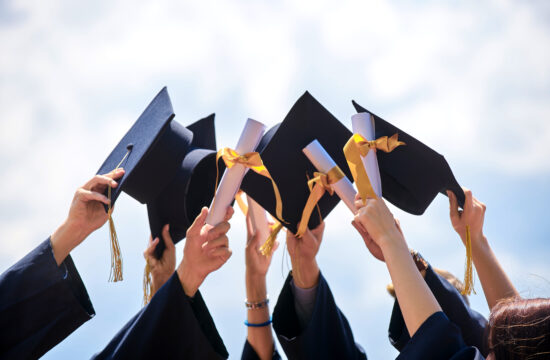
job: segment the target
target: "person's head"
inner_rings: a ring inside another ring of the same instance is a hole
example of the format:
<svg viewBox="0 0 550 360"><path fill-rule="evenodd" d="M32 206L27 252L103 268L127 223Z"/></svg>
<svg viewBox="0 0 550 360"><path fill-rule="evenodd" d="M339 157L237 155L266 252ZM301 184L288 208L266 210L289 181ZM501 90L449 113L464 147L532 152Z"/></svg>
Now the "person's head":
<svg viewBox="0 0 550 360"><path fill-rule="evenodd" d="M550 358L550 299L536 298L538 299L510 299L499 302L492 310L489 321L489 344L491 355L487 358L496 360L505 359L546 359Z"/></svg>

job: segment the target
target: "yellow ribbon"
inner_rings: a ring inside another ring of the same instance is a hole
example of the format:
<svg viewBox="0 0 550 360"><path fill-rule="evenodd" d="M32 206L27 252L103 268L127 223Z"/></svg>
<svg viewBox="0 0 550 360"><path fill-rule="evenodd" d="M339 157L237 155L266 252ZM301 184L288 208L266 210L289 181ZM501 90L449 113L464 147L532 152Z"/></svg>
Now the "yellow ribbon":
<svg viewBox="0 0 550 360"><path fill-rule="evenodd" d="M255 152L250 152L243 155L238 154L235 150L228 148L223 148L218 151L216 157L216 168L217 172L215 190L216 192L219 178L219 173L218 162L221 157L228 169L232 168L235 164L240 164L271 180L276 201L276 216L283 221L282 212L283 206L279 190L274 180L263 163L259 153Z"/></svg>
<svg viewBox="0 0 550 360"><path fill-rule="evenodd" d="M242 199L242 195L243 191L241 190L239 190L235 196L235 199L240 209L245 216L247 215L248 211L248 207L244 200Z"/></svg>
<svg viewBox="0 0 550 360"><path fill-rule="evenodd" d="M398 140L398 135L397 133L390 137L384 136L372 141L367 140L359 134L353 134L344 147L343 151L347 162L359 192L359 193L364 205L367 198L377 198L376 194L369 179L363 163L361 157L365 157L370 150L381 150L387 153L391 152L397 147L403 145L407 145L403 142Z"/></svg>
<svg viewBox="0 0 550 360"><path fill-rule="evenodd" d="M326 191L328 191L331 196L335 192L331 185L345 177L345 175L339 167L335 166L326 173L315 172L314 177L308 181L308 186L310 190L310 194L305 205L296 235L297 237L301 237L307 230L310 217L315 207Z"/></svg>

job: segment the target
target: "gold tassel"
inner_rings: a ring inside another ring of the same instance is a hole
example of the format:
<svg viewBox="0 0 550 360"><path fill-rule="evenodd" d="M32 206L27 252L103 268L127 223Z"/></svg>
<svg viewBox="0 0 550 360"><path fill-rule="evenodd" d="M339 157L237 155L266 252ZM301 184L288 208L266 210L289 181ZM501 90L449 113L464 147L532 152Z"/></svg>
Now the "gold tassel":
<svg viewBox="0 0 550 360"><path fill-rule="evenodd" d="M466 224L466 261L465 266L464 287L461 293L463 295L469 295L473 292L475 295L474 284L473 266L472 249L472 244L471 239L470 226Z"/></svg>
<svg viewBox="0 0 550 360"><path fill-rule="evenodd" d="M147 305L151 300L153 294L152 293L152 279L150 266L148 261L146 261L146 264L144 269L143 284L143 306Z"/></svg>
<svg viewBox="0 0 550 360"><path fill-rule="evenodd" d="M283 227L282 223L278 222L274 225L273 225L269 236L264 243L259 249L263 256L269 256L272 254L274 245L278 234Z"/></svg>
<svg viewBox="0 0 550 360"><path fill-rule="evenodd" d="M109 282L117 282L123 280L123 265L122 261L121 252L115 227L114 222L112 218L112 208L109 202L108 210L109 230L110 235L111 251L111 269L109 278ZM111 186L108 189L108 198L111 199Z"/></svg>

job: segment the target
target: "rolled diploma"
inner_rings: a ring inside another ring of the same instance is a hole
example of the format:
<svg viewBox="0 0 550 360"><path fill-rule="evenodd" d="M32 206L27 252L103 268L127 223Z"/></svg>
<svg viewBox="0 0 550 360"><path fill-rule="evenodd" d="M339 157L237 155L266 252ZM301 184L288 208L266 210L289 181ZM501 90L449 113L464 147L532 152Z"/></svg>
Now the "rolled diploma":
<svg viewBox="0 0 550 360"><path fill-rule="evenodd" d="M302 150L311 162L317 169L319 171L325 174L337 165L334 161L318 141L314 140ZM354 199L356 194L356 191L348 178L344 177L337 182L331 185L336 193L353 213L355 213Z"/></svg>
<svg viewBox="0 0 550 360"><path fill-rule="evenodd" d="M369 151L366 157L362 157L362 160L373 189L378 197L382 197L381 178L376 155L376 151ZM363 113L359 113L352 116L352 126L353 132L362 135L365 139L370 141L375 140L375 133L374 124L371 120L371 114L367 112Z"/></svg>
<svg viewBox="0 0 550 360"><path fill-rule="evenodd" d="M269 237L270 233L270 228L267 216L267 212L255 201L251 197L247 196L248 209L248 213L251 219L252 225L255 233L259 234L261 243L262 243Z"/></svg>
<svg viewBox="0 0 550 360"><path fill-rule="evenodd" d="M206 223L214 226L222 222L225 216L227 208L230 205L239 189L248 168L241 164L235 164L232 168L226 169L221 179L215 196L210 207L209 213L206 219ZM235 151L241 155L254 151L259 143L265 131L266 126L260 122L249 118L246 122L245 126L237 144Z"/></svg>

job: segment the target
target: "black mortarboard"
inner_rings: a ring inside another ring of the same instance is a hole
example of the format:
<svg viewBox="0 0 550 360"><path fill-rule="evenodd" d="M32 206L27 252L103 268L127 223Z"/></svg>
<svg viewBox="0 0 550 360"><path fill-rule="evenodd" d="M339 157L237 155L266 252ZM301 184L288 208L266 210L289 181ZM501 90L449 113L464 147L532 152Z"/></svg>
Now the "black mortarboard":
<svg viewBox="0 0 550 360"><path fill-rule="evenodd" d="M446 190L451 190L456 194L459 205L463 206L465 198L464 192L456 180L447 162L443 156L403 131L352 101L357 113L367 112L373 115L375 122L375 138L386 136L390 137L397 133L399 141L405 142L407 146L399 146L389 153L381 151L376 151L382 184L383 197L399 208L412 214L419 215L423 213L439 192L447 196Z"/></svg>
<svg viewBox="0 0 550 360"><path fill-rule="evenodd" d="M125 175L118 182L118 186L111 191L111 202L113 205L122 190L143 204L147 203L156 198L165 187L169 184L186 154L193 138L193 133L182 125L173 120L174 114L166 86L156 96L111 153L100 168L97 174L104 174L122 166L125 170Z"/></svg>
<svg viewBox="0 0 550 360"><path fill-rule="evenodd" d="M215 115L213 114L186 127L194 132L191 144L185 157L179 164L174 176L171 181L154 200L148 203L148 214L152 237L161 237L161 232L164 225L169 224L172 239L175 244L185 237L188 228L199 214L203 206L209 206L214 195L216 175L216 145L214 119ZM155 250L157 257L160 257L165 247L164 242L160 241Z"/></svg>
<svg viewBox="0 0 550 360"><path fill-rule="evenodd" d="M286 222L285 226L291 231L295 233L310 192L307 183L308 177L313 177L313 173L317 171L302 151L308 144L317 139L345 174L351 178L342 149L346 142L351 137L352 133L315 99L306 91L297 101L282 122L267 132L262 139L257 149L264 163L280 190L283 206L283 217ZM276 204L270 180L249 170L241 185L241 189L245 192L275 217ZM318 203L321 215L324 219L340 200L338 196L325 194ZM317 227L320 221L319 217L313 214L310 219L308 227L313 228Z"/></svg>

